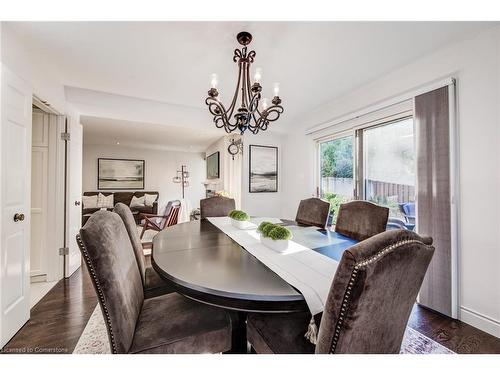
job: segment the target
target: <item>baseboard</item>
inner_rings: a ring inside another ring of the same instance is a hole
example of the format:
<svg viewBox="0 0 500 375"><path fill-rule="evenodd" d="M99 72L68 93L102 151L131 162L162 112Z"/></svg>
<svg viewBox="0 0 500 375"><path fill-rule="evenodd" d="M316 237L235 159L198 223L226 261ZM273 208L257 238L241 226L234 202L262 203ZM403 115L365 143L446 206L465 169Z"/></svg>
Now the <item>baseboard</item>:
<svg viewBox="0 0 500 375"><path fill-rule="evenodd" d="M500 339L500 321L477 312L468 308L462 306L460 309L461 311L460 320L494 336Z"/></svg>

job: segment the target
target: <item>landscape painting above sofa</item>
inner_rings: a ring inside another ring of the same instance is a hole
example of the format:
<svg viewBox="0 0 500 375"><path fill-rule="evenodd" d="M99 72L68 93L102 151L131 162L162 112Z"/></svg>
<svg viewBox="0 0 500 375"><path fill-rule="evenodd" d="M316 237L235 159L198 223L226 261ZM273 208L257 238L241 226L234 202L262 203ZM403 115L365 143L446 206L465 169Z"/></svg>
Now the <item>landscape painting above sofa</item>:
<svg viewBox="0 0 500 375"><path fill-rule="evenodd" d="M116 159L112 159L98 158L98 189L144 189L144 180L145 160Z"/></svg>

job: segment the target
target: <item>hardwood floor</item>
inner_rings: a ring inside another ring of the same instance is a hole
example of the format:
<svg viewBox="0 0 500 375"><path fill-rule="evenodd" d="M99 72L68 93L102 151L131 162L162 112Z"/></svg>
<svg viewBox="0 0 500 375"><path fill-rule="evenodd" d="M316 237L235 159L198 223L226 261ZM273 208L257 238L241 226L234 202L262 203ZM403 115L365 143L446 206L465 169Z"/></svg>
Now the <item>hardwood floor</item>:
<svg viewBox="0 0 500 375"><path fill-rule="evenodd" d="M84 266L73 274L70 278L61 280L31 309L31 318L3 349L3 353L51 353L56 354L61 353L72 353L97 303L97 298L87 271Z"/></svg>
<svg viewBox="0 0 500 375"><path fill-rule="evenodd" d="M97 303L97 299L86 269L78 269L69 279L59 281L56 285L31 311L31 319L11 340L2 351L6 353L71 353L84 329ZM417 305L413 309L409 322L409 326L437 342L457 353L463 354L474 353L495 353L500 354L500 340L465 323L451 319Z"/></svg>
<svg viewBox="0 0 500 375"><path fill-rule="evenodd" d="M408 325L421 333L453 351L460 354L500 354L500 339L493 336L463 322L456 320L450 318L418 305L415 305L411 314Z"/></svg>

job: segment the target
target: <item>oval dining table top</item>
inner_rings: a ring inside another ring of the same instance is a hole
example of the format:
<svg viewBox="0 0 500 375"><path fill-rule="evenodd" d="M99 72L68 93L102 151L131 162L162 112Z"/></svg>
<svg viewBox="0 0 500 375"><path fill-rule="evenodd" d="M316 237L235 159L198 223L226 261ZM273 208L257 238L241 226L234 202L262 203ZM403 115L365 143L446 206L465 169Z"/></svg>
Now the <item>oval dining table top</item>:
<svg viewBox="0 0 500 375"><path fill-rule="evenodd" d="M201 302L229 309L250 312L287 312L307 310L307 306L301 293L286 282L219 229L207 220L203 219L179 224L167 228L156 235L153 239L152 264L155 270L180 293ZM322 231L312 227L308 228L295 227L293 231L295 241L310 248L317 247L317 251L333 258L355 242L349 238L341 236L329 231Z"/></svg>

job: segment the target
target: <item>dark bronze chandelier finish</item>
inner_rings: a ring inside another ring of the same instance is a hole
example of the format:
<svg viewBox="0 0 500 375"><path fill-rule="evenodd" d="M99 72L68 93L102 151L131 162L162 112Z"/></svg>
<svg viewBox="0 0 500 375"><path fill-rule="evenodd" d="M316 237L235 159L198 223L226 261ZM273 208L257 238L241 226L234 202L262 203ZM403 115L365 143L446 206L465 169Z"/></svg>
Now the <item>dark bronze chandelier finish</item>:
<svg viewBox="0 0 500 375"><path fill-rule="evenodd" d="M210 113L214 116L213 120L217 128L223 128L228 133L238 130L242 135L246 130L250 130L253 134L257 134L261 130L265 131L268 127L269 123L277 120L284 111L281 105L281 100L278 95L279 87L274 89L275 94L271 102L271 106L267 107L267 101L263 99L261 94L262 88L259 82L261 73L257 73L253 84L251 84L250 77L250 66L254 61L256 55L255 51L248 51L247 46L252 40L252 35L244 31L237 34L237 40L244 47L234 50L233 61L238 63L239 72L235 92L231 103L227 109L218 98L217 81L214 77L212 80L212 87L208 92L208 96L205 101L208 106ZM262 108L259 110L259 102Z"/></svg>

